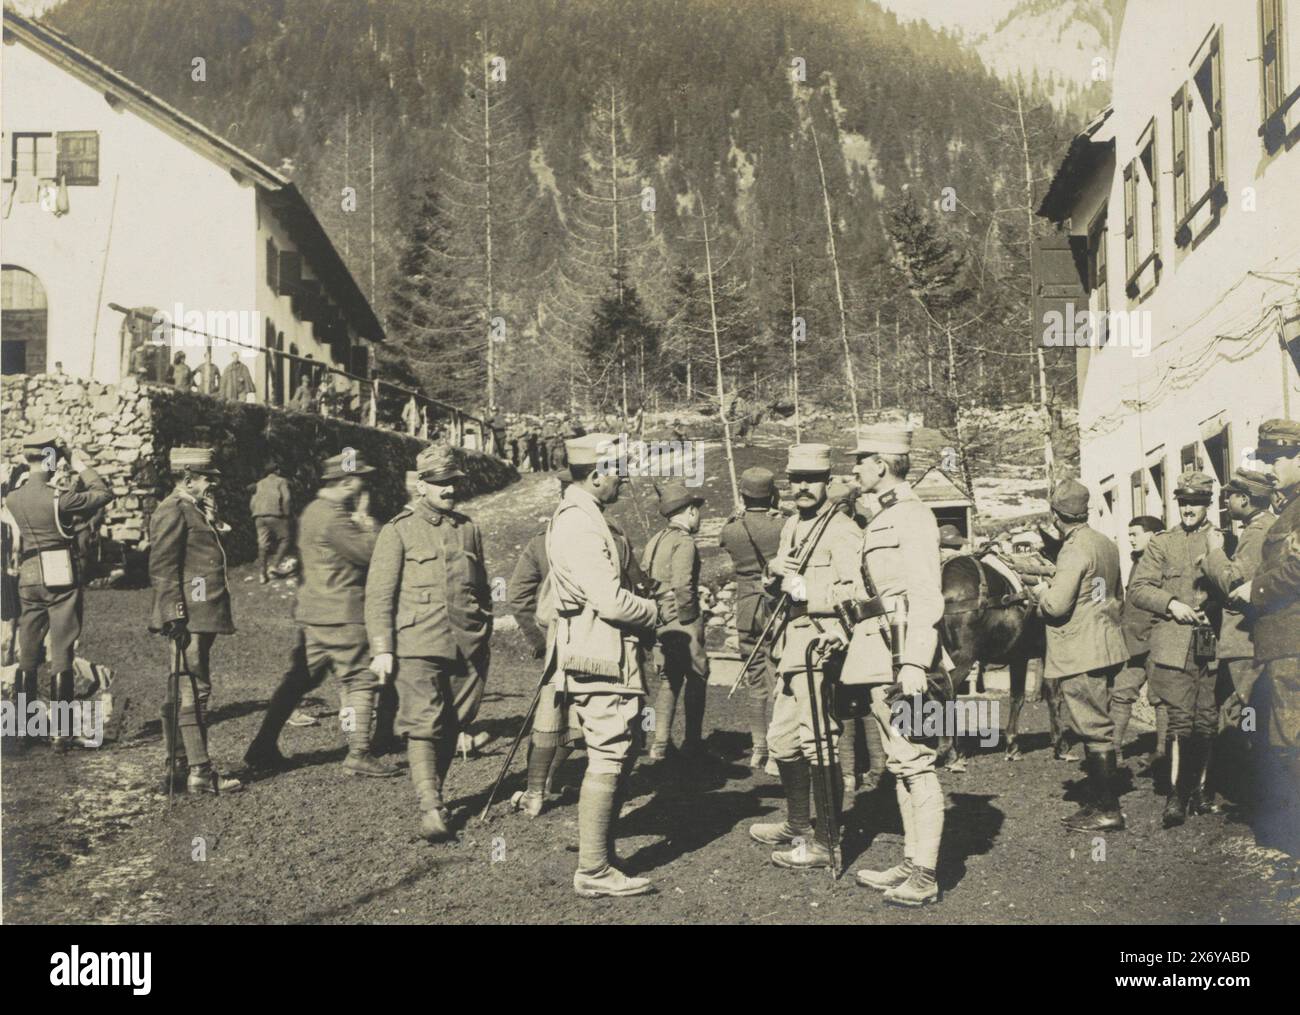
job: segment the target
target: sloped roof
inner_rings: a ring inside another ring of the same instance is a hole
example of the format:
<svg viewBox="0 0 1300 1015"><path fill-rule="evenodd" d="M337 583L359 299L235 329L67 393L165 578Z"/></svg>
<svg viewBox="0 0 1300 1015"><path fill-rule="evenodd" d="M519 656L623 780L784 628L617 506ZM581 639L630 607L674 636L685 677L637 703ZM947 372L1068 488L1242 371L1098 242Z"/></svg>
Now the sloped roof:
<svg viewBox="0 0 1300 1015"><path fill-rule="evenodd" d="M973 506L973 501L956 480L935 464L927 470L911 485L922 501L931 502L961 502Z"/></svg>
<svg viewBox="0 0 1300 1015"><path fill-rule="evenodd" d="M1114 138L1100 141L1094 139L1113 112L1113 107L1108 106L1074 138L1036 212L1038 216L1058 224L1068 217L1081 181L1102 165L1114 147Z"/></svg>
<svg viewBox="0 0 1300 1015"><path fill-rule="evenodd" d="M317 278L327 287L357 333L376 342L385 339L382 325L308 203L292 181L179 110L72 44L63 34L36 19L25 17L6 6L2 16L6 44L15 38L102 93L110 105L124 107L229 171L238 182L251 181L280 215L296 246L303 253Z"/></svg>

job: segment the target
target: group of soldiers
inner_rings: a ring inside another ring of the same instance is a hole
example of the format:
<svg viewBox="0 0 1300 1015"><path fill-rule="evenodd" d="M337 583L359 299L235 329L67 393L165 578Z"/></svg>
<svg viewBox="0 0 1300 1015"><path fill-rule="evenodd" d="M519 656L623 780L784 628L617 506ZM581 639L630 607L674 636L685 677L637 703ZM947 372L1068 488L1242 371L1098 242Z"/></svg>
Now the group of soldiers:
<svg viewBox="0 0 1300 1015"><path fill-rule="evenodd" d="M489 442L486 451L507 461L522 471L538 472L561 471L567 468L566 442L586 433L581 425L568 419L558 421L551 418L538 419L534 417L516 416L509 418L499 411L490 411L485 413Z"/></svg>
<svg viewBox="0 0 1300 1015"><path fill-rule="evenodd" d="M845 487L832 480L832 450L825 444L794 444L785 466L794 513L779 511L774 474L750 468L740 480L744 509L727 521L719 540L736 565L736 622L746 666L753 768L775 765L785 800L784 818L748 829L779 867L794 869L836 867L844 793L852 789L854 725L864 719L872 770L891 774L904 832L902 858L888 869L857 871L856 880L896 905L921 906L940 898L936 872L945 819L937 738L900 719L900 706L953 697L942 633L941 536L935 517L910 486L912 431L894 425L863 427L853 453L856 508L845 509ZM1240 714L1258 710L1268 748L1260 753L1262 809L1294 824L1300 763L1300 423L1272 419L1261 426L1256 455L1274 474L1239 469L1228 487L1228 506L1245 527L1232 553L1206 518L1214 482L1192 471L1178 480L1179 527L1165 532L1139 518L1132 527L1149 537L1124 595L1116 543L1089 526L1089 492L1075 479L1057 484L1050 505L1062 542L1054 575L1039 585L1036 604L1048 627L1044 678L1058 681L1071 726L1086 746L1085 802L1066 827L1094 832L1123 828L1114 779L1129 713L1144 680L1163 709L1176 760L1163 822L1169 827L1212 805L1205 784L1226 679ZM653 887L618 868L616 832L632 769L650 731L649 760L666 760L678 703L686 714L681 756L702 757L705 689L709 672L696 543L704 499L682 483L669 482L658 493L664 525L639 555L606 513L627 480L611 465L618 438L597 432L567 440L565 483L550 522L526 546L512 577L510 606L541 665L532 715L526 785L514 805L534 817L546 810L560 763L580 744L588 756L579 794L576 893L585 897L640 895ZM347 772L375 778L399 774L373 750L382 689L392 683L398 695L395 732L404 738L422 835L434 842L454 837L444 789L460 736L475 716L487 678L493 618L482 536L458 507L463 476L452 448L437 443L422 451L407 482L413 499L382 528L368 514L369 465L351 449L322 463L320 488L297 522L301 573L290 662L244 759L251 772L283 769L278 734L303 697L334 673L342 686ZM166 636L173 675L161 713L169 757L167 787L197 794L237 791L240 781L215 770L206 741L215 637L234 632L225 554L212 492L222 477L208 448L173 448L170 458L174 487L150 520L151 630ZM48 431L24 442L33 479L9 499L22 536L20 685L33 698L41 643L50 632L51 700L66 700L72 647L80 631L81 596L66 526L112 499L109 487L73 454L77 490L52 494L43 472L66 453ZM651 669L661 675L654 709L645 708Z"/></svg>

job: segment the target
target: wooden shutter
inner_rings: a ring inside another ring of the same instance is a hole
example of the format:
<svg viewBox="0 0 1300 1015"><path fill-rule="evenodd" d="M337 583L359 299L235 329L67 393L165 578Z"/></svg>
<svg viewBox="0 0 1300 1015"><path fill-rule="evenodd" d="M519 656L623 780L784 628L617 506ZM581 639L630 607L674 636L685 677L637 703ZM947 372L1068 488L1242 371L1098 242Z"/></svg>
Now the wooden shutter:
<svg viewBox="0 0 1300 1015"><path fill-rule="evenodd" d="M1132 160L1125 168L1123 176L1125 255L1125 278L1131 279L1139 263L1136 227L1136 206L1137 160Z"/></svg>
<svg viewBox="0 0 1300 1015"><path fill-rule="evenodd" d="M266 242L266 283L273 292L278 292L279 268L279 257L276 245L272 238L268 238Z"/></svg>
<svg viewBox="0 0 1300 1015"><path fill-rule="evenodd" d="M97 131L71 131L57 133L57 176L65 181L68 186L97 186L99 182L99 136Z"/></svg>
<svg viewBox="0 0 1300 1015"><path fill-rule="evenodd" d="M1151 126L1150 149L1151 155L1150 176L1151 198L1151 254L1157 254L1159 249L1160 223L1159 214L1159 198L1160 176L1158 160L1158 126L1153 119Z"/></svg>
<svg viewBox="0 0 1300 1015"><path fill-rule="evenodd" d="M1224 118L1224 83L1222 69L1222 29L1216 33L1211 48L1211 103L1208 112L1211 123L1209 145L1210 168L1208 185L1211 189L1224 180L1225 170L1224 134L1223 126Z"/></svg>
<svg viewBox="0 0 1300 1015"><path fill-rule="evenodd" d="M292 295L298 292L301 279L301 257L297 252L289 251L280 251L279 258L278 285L277 290L280 295Z"/></svg>
<svg viewBox="0 0 1300 1015"><path fill-rule="evenodd" d="M1282 27L1281 0L1259 0L1261 69L1263 108L1263 120L1271 117L1282 101Z"/></svg>
<svg viewBox="0 0 1300 1015"><path fill-rule="evenodd" d="M1172 164L1174 201L1174 218L1176 223L1182 223L1190 203L1190 180L1187 144L1190 98L1188 85L1183 85L1174 95L1171 102L1172 110L1172 146L1173 160Z"/></svg>

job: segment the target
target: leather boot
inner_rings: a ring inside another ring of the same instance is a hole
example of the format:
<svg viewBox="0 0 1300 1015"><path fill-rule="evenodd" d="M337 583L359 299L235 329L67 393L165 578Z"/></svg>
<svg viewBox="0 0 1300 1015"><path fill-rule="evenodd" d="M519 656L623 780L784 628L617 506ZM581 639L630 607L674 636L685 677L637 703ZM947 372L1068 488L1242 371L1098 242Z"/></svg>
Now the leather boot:
<svg viewBox="0 0 1300 1015"><path fill-rule="evenodd" d="M776 761L786 800L787 815L785 821L777 822L757 823L749 827L750 836L756 841L766 845L790 845L798 838L811 838L812 827L810 806L811 766L804 758L793 761Z"/></svg>
<svg viewBox="0 0 1300 1015"><path fill-rule="evenodd" d="M433 741L409 738L407 745L411 779L417 795L421 814L420 823L420 835L430 842L444 841L455 838L449 827L450 818L441 796L442 781L440 777L437 753Z"/></svg>
<svg viewBox="0 0 1300 1015"><path fill-rule="evenodd" d="M917 907L938 901L940 895L934 871L914 865L908 879L902 884L884 891L884 901L896 905L908 907Z"/></svg>
<svg viewBox="0 0 1300 1015"><path fill-rule="evenodd" d="M827 774L835 781L834 792L839 792L838 777L833 768L829 771L819 766L810 766L810 783L816 810L816 827L813 835L792 843L792 849L775 851L771 858L775 865L790 869L808 869L828 867L835 861L831 846L831 830L835 820L830 794L831 790L827 785Z"/></svg>
<svg viewBox="0 0 1300 1015"><path fill-rule="evenodd" d="M850 719L845 721L838 745L840 779L841 779L844 796L850 799L857 793L857 759L858 723L856 719Z"/></svg>
<svg viewBox="0 0 1300 1015"><path fill-rule="evenodd" d="M347 701L353 712L353 726L347 735L349 752L343 764L347 771L355 775L373 777L392 777L400 774L398 769L379 760L371 752L371 741L374 724L372 720L377 693L374 689L363 688L347 691Z"/></svg>
<svg viewBox="0 0 1300 1015"><path fill-rule="evenodd" d="M910 859L905 858L902 863L885 870L862 869L856 872L855 879L859 885L883 892L902 885L910 878L914 865Z"/></svg>
<svg viewBox="0 0 1300 1015"><path fill-rule="evenodd" d="M1201 778L1193 789L1189 802L1189 812L1196 815L1217 814L1222 812L1223 808L1216 798L1214 762L1216 737L1209 737L1204 740L1202 771Z"/></svg>
<svg viewBox="0 0 1300 1015"><path fill-rule="evenodd" d="M291 678L291 674L286 674L273 693L262 722L244 757L244 761L251 769L272 770L285 767L289 762L278 749L278 738L284 725L293 713L302 697L302 691Z"/></svg>
<svg viewBox="0 0 1300 1015"><path fill-rule="evenodd" d="M27 751L33 746L36 738L28 734L27 721L31 703L38 701L38 677L35 671L16 670L10 698L15 710L15 722L22 730L22 735L17 735L12 738L12 746L19 752Z"/></svg>
<svg viewBox="0 0 1300 1015"><path fill-rule="evenodd" d="M1194 736L1177 737L1178 766L1173 785L1162 814L1162 827L1171 828L1184 824L1193 792L1199 784L1203 761L1202 738Z"/></svg>
<svg viewBox="0 0 1300 1015"><path fill-rule="evenodd" d="M72 670L50 675L50 747L56 751L65 752L71 749L74 745L71 725L73 721L71 705L73 701L75 677Z"/></svg>
<svg viewBox="0 0 1300 1015"><path fill-rule="evenodd" d="M237 778L221 776L209 763L191 767L187 777L187 792L191 795L216 795L237 792L243 789L243 784Z"/></svg>
<svg viewBox="0 0 1300 1015"><path fill-rule="evenodd" d="M1090 751L1084 756L1088 780L1087 792L1091 802L1091 809L1086 807L1066 821L1066 828L1077 831L1121 831L1125 824L1114 789L1117 761L1115 751L1095 752Z"/></svg>

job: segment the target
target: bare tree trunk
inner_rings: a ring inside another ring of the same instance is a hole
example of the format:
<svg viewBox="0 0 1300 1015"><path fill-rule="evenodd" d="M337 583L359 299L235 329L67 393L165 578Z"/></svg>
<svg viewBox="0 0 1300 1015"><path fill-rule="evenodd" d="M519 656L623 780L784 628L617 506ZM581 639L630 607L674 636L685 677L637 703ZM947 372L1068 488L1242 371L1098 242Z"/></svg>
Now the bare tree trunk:
<svg viewBox="0 0 1300 1015"><path fill-rule="evenodd" d="M740 510L742 505L737 481L731 433L730 422L726 410L725 389L711 260L711 247L707 222L707 214L701 202L701 212L706 260L706 271L707 275L717 388L719 401L719 413L722 418L724 442L735 509Z"/></svg>
<svg viewBox="0 0 1300 1015"><path fill-rule="evenodd" d="M376 238L375 209L376 200L375 181L375 166L374 159L375 155L374 134L374 111L372 106L370 118L369 141L369 295L372 306L376 300Z"/></svg>
<svg viewBox="0 0 1300 1015"><path fill-rule="evenodd" d="M485 206L484 227L485 233L486 339L487 399L489 411L496 412L494 340L493 318L495 309L493 266L493 213L492 134L489 97L490 79L486 46L486 26L480 34L483 80L483 107Z"/></svg>
<svg viewBox="0 0 1300 1015"><path fill-rule="evenodd" d="M882 372L880 322L880 313L878 308L875 314L874 346L875 354L875 378L874 407L877 411L881 409L882 399Z"/></svg>
<svg viewBox="0 0 1300 1015"><path fill-rule="evenodd" d="M615 88L611 85L610 89L611 103L610 137L611 147L611 195L613 251L618 304L622 308L624 292L620 257L618 172L617 133L617 98ZM619 353L621 380L621 402L623 419L628 420L627 371L624 338L620 335L619 344Z"/></svg>
<svg viewBox="0 0 1300 1015"><path fill-rule="evenodd" d="M823 197L824 209L835 284L835 288L841 328L841 337L845 360L845 367L852 407L854 428L856 432L860 419L856 387L847 330L847 319L835 240L833 220L823 162L815 126L810 116L809 124L814 142Z"/></svg>
<svg viewBox="0 0 1300 1015"><path fill-rule="evenodd" d="M791 335L793 396L796 443L801 443L801 422L799 394L798 348L795 321L797 314L795 279L793 262L791 262L790 270L791 274Z"/></svg>

